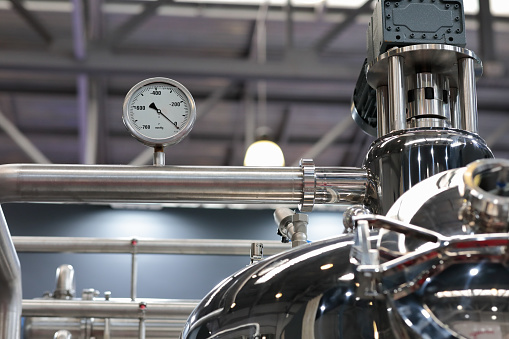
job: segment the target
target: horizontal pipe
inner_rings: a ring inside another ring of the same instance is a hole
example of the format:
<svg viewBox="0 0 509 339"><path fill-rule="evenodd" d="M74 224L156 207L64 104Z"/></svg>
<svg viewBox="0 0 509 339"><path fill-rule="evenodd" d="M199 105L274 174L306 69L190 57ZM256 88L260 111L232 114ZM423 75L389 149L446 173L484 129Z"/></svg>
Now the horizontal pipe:
<svg viewBox="0 0 509 339"><path fill-rule="evenodd" d="M266 203L301 204L303 197L303 171L301 167L222 167L154 166L138 167L128 166L44 165L24 164L26 165L0 165L0 203L11 202L60 202L83 203L120 203L133 202L156 203L168 202L237 203ZM356 168L334 168L316 168L316 172L322 176L317 185L321 183L324 187L314 187L322 192L322 199L317 199L316 203L354 204L360 202L363 198L368 176L364 170Z"/></svg>
<svg viewBox="0 0 509 339"><path fill-rule="evenodd" d="M49 252L58 253L62 252L79 253L133 253L134 251L139 254L192 254L223 255L249 255L251 244L257 242L263 243L263 251L264 255L271 255L282 252L291 248L288 244L283 244L278 241L215 239L213 240L203 239L137 239L134 243L132 239L119 239L76 237L47 237L13 236L12 239L17 252Z"/></svg>
<svg viewBox="0 0 509 339"><path fill-rule="evenodd" d="M85 330L82 322L82 318L66 318L30 317L25 319L24 332L25 338L52 338L56 331L63 328L70 332L74 338L81 338ZM109 338L138 338L138 331L139 319L109 319L94 318L91 322L94 334L98 338L108 339L107 334L109 334ZM147 319L145 323L146 327L146 334L147 338L156 339L178 339L186 322L186 318L180 319Z"/></svg>
<svg viewBox="0 0 509 339"><path fill-rule="evenodd" d="M93 318L124 318L137 319L144 318L157 319L181 317L186 319L198 304L198 301L178 300L171 300L165 301L157 300L152 302L148 301L143 303L130 301L80 300L64 300L42 299L22 300L22 316L27 317L64 317Z"/></svg>

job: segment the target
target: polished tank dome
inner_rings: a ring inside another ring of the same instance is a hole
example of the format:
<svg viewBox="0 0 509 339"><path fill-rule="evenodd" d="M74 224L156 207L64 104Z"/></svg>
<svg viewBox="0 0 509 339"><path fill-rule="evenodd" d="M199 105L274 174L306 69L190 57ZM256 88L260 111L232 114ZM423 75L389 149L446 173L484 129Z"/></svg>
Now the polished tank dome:
<svg viewBox="0 0 509 339"><path fill-rule="evenodd" d="M304 245L271 257L247 267L224 280L208 294L190 316L183 333L182 339L231 338L313 338L318 339L349 338L393 338L387 318L387 309L384 301L372 299L362 299L356 296L357 281L349 258L354 239L352 235L345 235Z"/></svg>

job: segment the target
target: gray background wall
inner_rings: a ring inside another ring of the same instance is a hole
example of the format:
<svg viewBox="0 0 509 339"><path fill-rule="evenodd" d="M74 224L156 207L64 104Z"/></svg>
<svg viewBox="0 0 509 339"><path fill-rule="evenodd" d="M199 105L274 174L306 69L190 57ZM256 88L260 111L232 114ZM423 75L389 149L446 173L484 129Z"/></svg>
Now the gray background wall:
<svg viewBox="0 0 509 339"><path fill-rule="evenodd" d="M104 206L38 204L4 204L2 207L12 235L17 236L56 236L189 239L226 239L279 240L271 210L259 210L168 208L161 210L120 210ZM138 297L149 298L200 299L220 281L249 263L249 250L245 256L162 255L139 255ZM55 284L55 269L61 264L71 264L75 268L78 294L84 288L95 288L101 292L112 291L112 297L130 297L130 254L83 254L61 253L19 253L23 278L23 297L27 299L39 297L46 291L53 291ZM310 213L309 240L315 240L341 234L343 230L340 212L314 212Z"/></svg>

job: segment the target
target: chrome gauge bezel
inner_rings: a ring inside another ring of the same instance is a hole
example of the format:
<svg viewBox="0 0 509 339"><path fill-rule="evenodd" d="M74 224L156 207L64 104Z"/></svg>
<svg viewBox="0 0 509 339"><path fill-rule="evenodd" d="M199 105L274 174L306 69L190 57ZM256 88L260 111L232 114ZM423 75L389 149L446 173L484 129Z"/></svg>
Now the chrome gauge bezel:
<svg viewBox="0 0 509 339"><path fill-rule="evenodd" d="M179 143L183 138L187 136L193 127L196 117L196 105L194 99L188 89L179 82L169 78L161 77L154 77L139 82L130 89L125 98L123 105L123 114L122 116L124 124L132 136L144 144L152 147L173 145ZM134 125L129 116L129 111L132 100L139 91L148 86L154 85L156 84L168 85L177 88L185 96L189 109L187 122L176 132L163 138L154 138L141 132Z"/></svg>

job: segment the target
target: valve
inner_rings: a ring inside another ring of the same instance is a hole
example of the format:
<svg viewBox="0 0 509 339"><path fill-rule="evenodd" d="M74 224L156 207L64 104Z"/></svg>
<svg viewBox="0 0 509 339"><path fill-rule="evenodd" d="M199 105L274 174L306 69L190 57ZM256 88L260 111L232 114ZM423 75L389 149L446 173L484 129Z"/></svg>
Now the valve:
<svg viewBox="0 0 509 339"><path fill-rule="evenodd" d="M275 221L278 226L278 233L282 238L282 242L285 243L291 241L292 243L292 247L296 247L307 243L307 232L308 218L307 214L297 213L288 208L277 208L274 213L274 217Z"/></svg>

